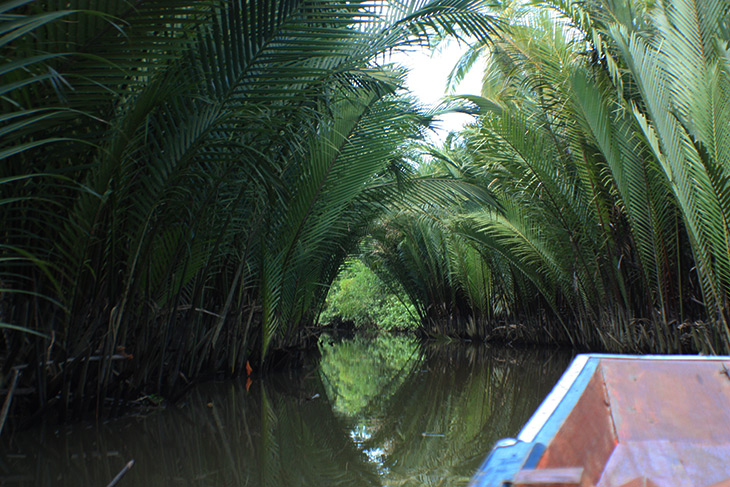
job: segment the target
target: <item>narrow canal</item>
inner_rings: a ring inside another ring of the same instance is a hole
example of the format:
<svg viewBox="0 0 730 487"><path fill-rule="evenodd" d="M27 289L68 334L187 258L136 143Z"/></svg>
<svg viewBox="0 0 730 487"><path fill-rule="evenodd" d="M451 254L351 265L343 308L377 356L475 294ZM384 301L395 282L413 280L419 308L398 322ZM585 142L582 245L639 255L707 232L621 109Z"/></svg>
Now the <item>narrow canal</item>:
<svg viewBox="0 0 730 487"><path fill-rule="evenodd" d="M40 427L5 439L0 447L0 486L105 487L131 458L135 465L119 483L118 487L167 486L348 486L446 486L465 485L497 438L515 435L559 377L571 358L566 353L543 350L519 350L455 343L420 345L415 339L399 336L338 339L323 337L320 341L320 358L308 366L262 379L208 383L193 389L180 404L150 414L127 417L96 426Z"/></svg>

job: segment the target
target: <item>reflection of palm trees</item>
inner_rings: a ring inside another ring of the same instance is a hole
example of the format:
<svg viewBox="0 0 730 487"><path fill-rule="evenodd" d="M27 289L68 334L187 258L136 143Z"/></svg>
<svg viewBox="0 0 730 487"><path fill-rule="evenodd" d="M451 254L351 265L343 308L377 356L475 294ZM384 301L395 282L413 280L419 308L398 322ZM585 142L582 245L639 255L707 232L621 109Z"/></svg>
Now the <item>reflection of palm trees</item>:
<svg viewBox="0 0 730 487"><path fill-rule="evenodd" d="M255 384L247 394L243 383L210 384L196 388L182 405L144 418L128 418L103 427L98 433L78 430L68 437L28 433L13 439L0 457L0 483L22 474L33 473L13 484L21 487L105 485L131 457L136 459L136 464L124 478L123 486L251 486L378 485L378 476L340 426L328 403L324 399L306 400L300 391L324 396L324 388L317 374L298 374ZM12 453L23 453L26 458L13 458Z"/></svg>
<svg viewBox="0 0 730 487"><path fill-rule="evenodd" d="M363 444L363 449L382 448L388 452L382 459L388 485L441 485L463 482L474 472L496 440L516 433L549 390L567 364L569 357L536 351L495 350L484 347L429 346L424 348L423 367L429 369L429 374L412 373L395 394L371 405L371 414L383 419L370 438Z"/></svg>
<svg viewBox="0 0 730 487"><path fill-rule="evenodd" d="M265 382L255 382L246 393L244 382L202 385L194 389L182 404L146 417L126 418L98 430L77 430L68 436L47 431L31 432L12 438L0 449L0 483L22 487L105 485L130 458L137 462L123 480L124 487L147 486L296 486L449 485L463 483L474 472L496 439L515 434L567 363L568 357L546 353L448 345L419 346L410 340L380 338L375 341L359 340L338 343L323 353L321 366L350 354L347 372L376 385L376 393L368 396L365 406L354 412L338 411L326 400L328 389L316 368L268 377ZM353 368L353 358L367 356L389 362L374 370L366 360L360 360L362 369ZM343 393L357 393L363 390L339 389ZM359 426L359 437L349 436Z"/></svg>
<svg viewBox="0 0 730 487"><path fill-rule="evenodd" d="M0 67L0 228L4 229L0 252L4 376L13 366L49 362L64 367L25 367L19 388L36 388L14 412L36 413L47 407L75 416L96 409L110 397L128 399L143 390L168 395L179 390L187 379L221 371L243 371L247 360L266 360L268 352L299 344L303 326L312 323L341 264L388 203L402 199L406 188L418 200L454 195L441 181L403 183L409 173L403 142L420 136L432 117L398 94L404 70L381 61L388 51L407 51L454 30L487 38L499 23L479 10L480 0L395 1L261 0L70 0L0 1L2 24ZM118 345L133 351L134 361L114 360Z"/></svg>
<svg viewBox="0 0 730 487"><path fill-rule="evenodd" d="M330 399L336 411L353 417L368 409L371 401L380 402L380 397L393 395L401 384L421 362L419 343L412 337L381 335L371 339L360 337L338 341L323 340L321 344L322 354L320 373Z"/></svg>

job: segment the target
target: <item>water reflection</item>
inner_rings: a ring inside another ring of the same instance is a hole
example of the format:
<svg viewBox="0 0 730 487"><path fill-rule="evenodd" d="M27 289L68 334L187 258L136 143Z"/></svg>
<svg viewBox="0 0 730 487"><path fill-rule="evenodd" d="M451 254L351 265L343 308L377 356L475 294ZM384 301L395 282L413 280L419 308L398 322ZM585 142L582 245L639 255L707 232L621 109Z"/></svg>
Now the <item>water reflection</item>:
<svg viewBox="0 0 730 487"><path fill-rule="evenodd" d="M353 486L464 485L496 440L516 433L560 375L570 357L542 352L511 351L451 344L420 347L413 339L380 337L375 339L323 340L320 365L254 382L248 392L243 382L209 384L196 388L182 405L144 417L127 418L102 425L55 430L44 426L4 440L0 453L0 486L106 486L130 458L137 462L118 486Z"/></svg>
<svg viewBox="0 0 730 487"><path fill-rule="evenodd" d="M498 439L516 434L557 380L569 361L570 355L537 350L520 351L491 348L483 345L443 344L424 347L416 357L409 355L409 361L392 368L389 375L369 375L359 366L369 361L353 362L349 373L365 380L382 382L384 391L395 382L399 385L390 393L370 396L366 408L344 414L344 421L348 426L357 446L376 467L381 477L381 484L389 486L464 485ZM373 343L355 339L340 346L349 348L359 346L366 351L365 357L372 354ZM322 374L326 371L326 354L323 358ZM334 381L337 387L336 378L328 377L327 382ZM336 354L338 348L332 347L331 353Z"/></svg>
<svg viewBox="0 0 730 487"><path fill-rule="evenodd" d="M320 340L320 349L322 357L320 363L320 373L326 388L328 397L335 412L350 416L357 416L371 410L371 402L380 403L383 397L388 397L394 394L405 380L411 375L422 360L421 349L417 340L413 336L378 335L374 337L357 337L339 340L324 335Z"/></svg>

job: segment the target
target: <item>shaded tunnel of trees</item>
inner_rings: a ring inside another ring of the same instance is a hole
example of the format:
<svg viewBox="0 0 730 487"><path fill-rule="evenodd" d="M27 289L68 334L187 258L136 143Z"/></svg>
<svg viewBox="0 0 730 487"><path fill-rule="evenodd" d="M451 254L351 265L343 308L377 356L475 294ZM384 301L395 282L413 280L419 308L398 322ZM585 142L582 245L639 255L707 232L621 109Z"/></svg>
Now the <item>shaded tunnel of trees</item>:
<svg viewBox="0 0 730 487"><path fill-rule="evenodd" d="M4 393L19 391L13 405L31 416L53 410L67 418L107 408L143 392L174 395L202 376L270 367L277 352L306 345L321 316L329 288L348 257L357 256L411 306L423 334L561 344L593 350L726 353L730 350L730 6L722 0L488 2L479 0L129 0L0 1L0 360ZM405 70L388 60L391 52L425 48L454 35L471 46L451 74L456 82L479 59L486 61L481 96L450 96L441 107L423 107L403 89ZM438 146L424 137L440 112L470 112L475 121Z"/></svg>

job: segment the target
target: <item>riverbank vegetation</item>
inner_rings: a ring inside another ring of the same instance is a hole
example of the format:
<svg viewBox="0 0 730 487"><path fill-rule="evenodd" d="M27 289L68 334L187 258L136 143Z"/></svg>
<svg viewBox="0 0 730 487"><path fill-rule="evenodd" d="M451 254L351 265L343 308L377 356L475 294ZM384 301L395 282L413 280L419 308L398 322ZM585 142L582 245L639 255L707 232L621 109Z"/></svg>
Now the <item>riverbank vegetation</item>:
<svg viewBox="0 0 730 487"><path fill-rule="evenodd" d="M504 3L500 12L510 27L496 39L475 45L455 71L456 78L478 57L487 58L482 97L462 97L461 103L478 114L474 124L439 148L426 148L430 158L427 174L464 180L489 192L494 202L436 211L417 207L380 219L368 260L401 283L418 311L424 328L431 333L557 342L599 350L673 352L681 351L728 352L730 250L730 142L730 35L727 2L549 2L543 9Z"/></svg>
<svg viewBox="0 0 730 487"><path fill-rule="evenodd" d="M52 410L67 418L153 392L169 397L196 378L220 371L230 373L266 367L269 352L302 345L305 327L313 325L331 282L374 218L394 199L403 200L404 157L400 148L427 128L430 116L407 99L396 96L405 72L385 62L388 52L424 46L430 36L459 32L486 39L498 23L473 0L414 2L299 0L201 0L75 1L13 0L0 3L2 60L0 174L0 272L3 374L6 392L16 390L14 410L35 413ZM412 182L411 199L453 195L438 182Z"/></svg>
<svg viewBox="0 0 730 487"><path fill-rule="evenodd" d="M328 289L349 255L357 252L388 288L402 289L426 334L557 343L611 351L730 351L730 22L727 2L675 0L526 4L472 0L397 1L261 0L139 0L135 2L8 0L0 2L0 163L0 304L2 375L8 404L30 415L52 410L67 418L152 393L172 397L191 382L206 375L264 369L272 352L305 345L323 310ZM456 81L477 58L487 59L482 96L453 97L444 108L472 112L476 122L438 147L417 143L436 115L402 94L403 70L388 63L388 52L416 48L449 34L471 40L472 48L453 73Z"/></svg>
<svg viewBox="0 0 730 487"><path fill-rule="evenodd" d="M360 259L350 259L345 264L343 269L331 285L325 304L325 308L319 319L320 323L337 327L398 331L413 330L418 326L419 320L412 303L403 297L404 293L400 288L389 287L369 268ZM399 284L394 282L395 287Z"/></svg>

